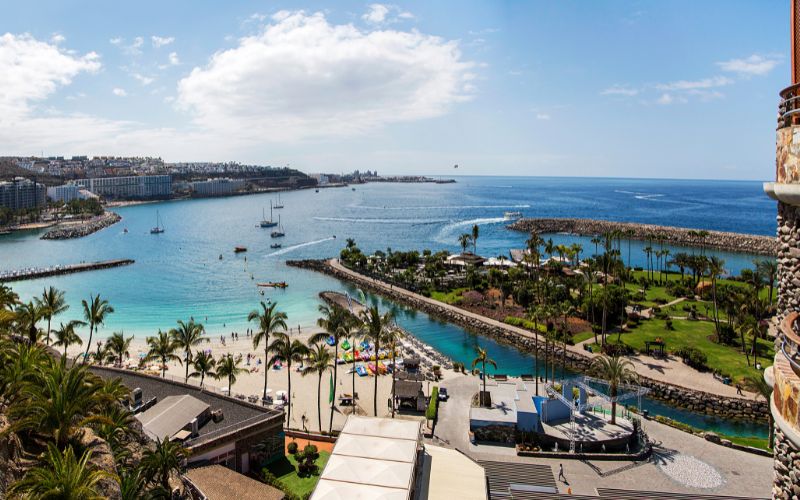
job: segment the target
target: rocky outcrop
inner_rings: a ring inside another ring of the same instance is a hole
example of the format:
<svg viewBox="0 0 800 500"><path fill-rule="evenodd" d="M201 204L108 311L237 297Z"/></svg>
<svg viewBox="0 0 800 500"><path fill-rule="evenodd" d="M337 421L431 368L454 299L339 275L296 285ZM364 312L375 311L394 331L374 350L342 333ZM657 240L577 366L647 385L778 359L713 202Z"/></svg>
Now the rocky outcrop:
<svg viewBox="0 0 800 500"><path fill-rule="evenodd" d="M521 219L509 225L509 229L527 232L536 232L540 234L566 233L586 236L599 235L615 231L622 231L626 238L640 240L661 240L665 243L676 245L711 248L728 251L775 256L778 250L778 245L774 237L715 231L705 231L702 237L698 230L676 227L588 219L566 218L537 218L533 219Z"/></svg>
<svg viewBox="0 0 800 500"><path fill-rule="evenodd" d="M489 337L527 353L535 354L537 346L534 338L524 337L504 326L498 326L494 323L465 314L444 305L438 305L406 295L388 287L370 278L347 274L331 266L324 260L301 260L297 261L287 261L287 265L318 271L355 284L364 289L384 296L394 301L424 312L439 319L458 325L471 332ZM651 389L650 396L665 402L672 406L729 419L766 421L769 409L766 402L720 396L658 381L641 376L640 384ZM579 352L567 350L565 357L567 366L576 372L587 372L592 358ZM558 352L559 359L564 352Z"/></svg>
<svg viewBox="0 0 800 500"><path fill-rule="evenodd" d="M117 470L113 453L108 443L96 435L91 428L83 428L80 438L80 447L86 449L90 449L92 453L90 460L91 464L101 470L113 475L117 475ZM121 492L119 483L112 477L101 479L97 486L98 493L104 498L113 500L117 499L121 499Z"/></svg>
<svg viewBox="0 0 800 500"><path fill-rule="evenodd" d="M110 226L121 220L121 216L113 212L105 212L104 214L85 223L61 226L55 228L45 233L40 239L50 239L55 240L76 238L86 236Z"/></svg>

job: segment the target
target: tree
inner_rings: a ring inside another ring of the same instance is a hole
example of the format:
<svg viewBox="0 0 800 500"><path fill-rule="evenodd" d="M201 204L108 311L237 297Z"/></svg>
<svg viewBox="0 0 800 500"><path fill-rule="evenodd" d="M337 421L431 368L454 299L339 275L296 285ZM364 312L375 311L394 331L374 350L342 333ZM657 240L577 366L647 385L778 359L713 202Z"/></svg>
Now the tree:
<svg viewBox="0 0 800 500"><path fill-rule="evenodd" d="M230 353L221 357L217 362L216 379L227 379L228 383L228 394L232 396L232 385L237 381L237 376L247 371L246 369L240 366L242 359L242 355L232 356Z"/></svg>
<svg viewBox="0 0 800 500"><path fill-rule="evenodd" d="M191 377L200 377L200 387L203 388L204 380L206 376L215 377L216 373L214 369L216 365L216 361L214 357L203 350L198 350L195 354L192 364L194 371L188 375Z"/></svg>
<svg viewBox="0 0 800 500"><path fill-rule="evenodd" d="M616 355L612 356L601 355L593 360L590 370L594 375L605 380L609 383L609 395L612 400L612 408L611 423L613 426L616 422L616 411L618 390L621 385L637 381L638 377L631 362Z"/></svg>
<svg viewBox="0 0 800 500"><path fill-rule="evenodd" d="M123 332L114 332L106 343L106 347L108 350L115 358L116 363L120 366L122 366L124 356L129 356L129 350L133 337L125 338Z"/></svg>
<svg viewBox="0 0 800 500"><path fill-rule="evenodd" d="M65 300L65 293L51 286L43 291L41 298L37 298L36 300L41 312L43 318L47 319L46 344L50 345L51 324L52 318L66 311L69 307Z"/></svg>
<svg viewBox="0 0 800 500"><path fill-rule="evenodd" d="M773 259L765 259L756 262L756 267L767 280L769 285L769 305L772 305L773 299L773 291L777 276L777 262Z"/></svg>
<svg viewBox="0 0 800 500"><path fill-rule="evenodd" d="M286 332L280 332L275 335L275 338L270 345L269 351L273 354L269 361L268 366L273 365L277 360L286 363L288 381L287 400L287 423L291 424L291 401L292 397L291 386L291 381L292 363L302 361L308 350L306 346L300 341L296 339L292 340Z"/></svg>
<svg viewBox="0 0 800 500"><path fill-rule="evenodd" d="M25 498L51 499L73 499L100 500L104 498L99 492L97 487L99 482L106 478L113 478L113 474L100 470L89 463L92 453L91 449L84 451L80 458L76 457L72 447L68 447L62 451L49 442L47 449L38 465L29 470L21 480L11 486L9 493L13 496L18 495Z"/></svg>
<svg viewBox="0 0 800 500"><path fill-rule="evenodd" d="M477 356L472 360L472 369L474 370L477 365L481 363L481 369L483 384L483 390L479 399L481 406L488 406L487 402L487 398L485 398L486 390L486 365L488 364L497 369L497 364L493 359L489 358L486 350L480 347L476 347L476 352Z"/></svg>
<svg viewBox="0 0 800 500"><path fill-rule="evenodd" d="M756 396L764 399L769 404L774 387L767 383L762 376L755 377L751 376L745 377L745 388L750 391L756 393ZM773 417L770 411L768 412L769 436L769 448L773 448L774 442L774 432Z"/></svg>
<svg viewBox="0 0 800 500"><path fill-rule="evenodd" d="M465 252L466 254L466 249L469 245L471 240L471 235L468 233L464 233L459 236L458 240L460 245L462 249L462 256Z"/></svg>
<svg viewBox="0 0 800 500"><path fill-rule="evenodd" d="M708 270L712 285L712 296L714 311L714 319L716 335L719 337L719 318L718 313L717 290L717 279L724 271L725 261L715 256L711 256L708 260Z"/></svg>
<svg viewBox="0 0 800 500"><path fill-rule="evenodd" d="M318 375L318 392L317 396L318 416L318 423L320 431L322 431L321 408L320 402L322 378L325 372L331 369L335 369L334 359L330 352L326 347L325 342L321 343L315 343L308 346L308 363L301 372L303 376L314 373Z"/></svg>
<svg viewBox="0 0 800 500"><path fill-rule="evenodd" d="M15 311L16 320L20 333L24 333L27 337L29 343L34 344L37 342L39 335L37 324L42 318L42 310L35 302L29 301L29 302L18 305Z"/></svg>
<svg viewBox="0 0 800 500"><path fill-rule="evenodd" d="M101 299L99 294L95 296L90 295L90 301L82 300L84 318L90 327L90 334L86 346L86 351L84 354L83 364L87 361L94 331L105 322L106 316L114 312L114 308L105 300Z"/></svg>
<svg viewBox="0 0 800 500"><path fill-rule="evenodd" d="M365 339L373 343L376 359L380 349L380 347L386 335L386 330L393 321L393 314L388 312L381 315L376 305L361 311L361 317L364 327L364 335ZM377 416L377 397L378 375L376 372L374 383L374 416Z"/></svg>
<svg viewBox="0 0 800 500"><path fill-rule="evenodd" d="M473 245L473 253L477 255L477 240L479 236L479 227L476 223L472 228L471 234L471 238Z"/></svg>
<svg viewBox="0 0 800 500"><path fill-rule="evenodd" d="M158 359L160 362L162 374L162 378L165 378L166 365L168 361L176 360L181 362L180 357L175 354L177 347L172 336L169 333L159 330L157 336L153 337L148 337L146 340L149 350L146 356L147 360Z"/></svg>
<svg viewBox="0 0 800 500"><path fill-rule="evenodd" d="M273 302L268 306L263 300L260 304L261 310L256 309L251 311L248 315L248 322L256 322L258 326L253 338L253 348L257 350L259 346L263 341L265 361L267 364L264 370L264 384L262 400L266 401L267 393L268 374L271 363L268 362L270 345L270 337L280 332L285 332L287 328L286 322L288 318L287 313L277 310L277 302ZM348 245L351 240L348 238Z"/></svg>
<svg viewBox="0 0 800 500"><path fill-rule="evenodd" d="M320 305L319 310L322 316L317 321L317 325L325 330L309 337L309 344L325 343L326 337L333 337L335 343L334 348L334 362L339 358L338 353L340 341L349 334L349 330L347 327L349 312L337 304L333 304L332 306ZM336 398L336 391L338 379L338 372L335 368L333 371L333 399L330 410L329 432L331 432Z"/></svg>
<svg viewBox="0 0 800 500"><path fill-rule="evenodd" d="M189 373L189 367L192 361L192 353L191 349L201 343L208 340L204 336L205 332L204 327L201 323L196 323L192 318L188 323L181 320L178 321L178 327L169 331L176 349L183 350L184 354L185 370L185 383L188 383Z"/></svg>
<svg viewBox="0 0 800 500"><path fill-rule="evenodd" d="M65 326L62 322L59 328L54 331L56 339L53 345L57 347L63 346L64 350L63 356L66 357L68 347L75 344L80 345L82 344L82 340L75 330L78 327L87 325L85 322L78 320L71 320Z"/></svg>
<svg viewBox="0 0 800 500"><path fill-rule="evenodd" d="M167 435L163 439L157 438L154 448L145 450L142 457L141 464L142 469L148 481L157 483L167 492L171 491L169 481L171 473L180 474L182 465L190 452L175 441L171 441Z"/></svg>

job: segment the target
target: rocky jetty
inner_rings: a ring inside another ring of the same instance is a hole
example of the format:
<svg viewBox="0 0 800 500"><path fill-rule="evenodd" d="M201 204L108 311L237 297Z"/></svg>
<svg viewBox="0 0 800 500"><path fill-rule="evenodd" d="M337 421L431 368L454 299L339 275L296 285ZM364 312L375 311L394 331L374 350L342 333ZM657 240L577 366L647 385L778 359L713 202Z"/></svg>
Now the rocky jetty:
<svg viewBox="0 0 800 500"><path fill-rule="evenodd" d="M317 271L354 284L368 291L379 294L401 304L424 312L436 318L458 325L467 330L477 334L489 337L497 341L514 347L524 352L533 354L537 347L533 338L523 336L516 332L511 327L466 314L444 304L440 305L402 293L377 280L361 275L351 275L329 265L327 260L289 260L286 265ZM766 421L769 409L765 401L721 396L655 380L640 375L639 383L651 390L650 396L668 403L672 406L729 419ZM582 352L566 350L566 359L568 367L576 371L586 373L589 369L592 358Z"/></svg>
<svg viewBox="0 0 800 500"><path fill-rule="evenodd" d="M716 231L703 231L677 227L588 219L566 218L525 218L508 225L509 229L527 232L536 232L540 234L565 233L584 236L599 235L614 231L621 231L628 238L638 240L661 240L665 243L676 245L711 248L726 251L775 256L778 250L778 244L775 237Z"/></svg>
<svg viewBox="0 0 800 500"><path fill-rule="evenodd" d="M112 225L121 220L121 216L113 212L106 212L106 213L85 223L70 225L59 226L45 233L40 239L47 239L58 240L83 237L103 229Z"/></svg>

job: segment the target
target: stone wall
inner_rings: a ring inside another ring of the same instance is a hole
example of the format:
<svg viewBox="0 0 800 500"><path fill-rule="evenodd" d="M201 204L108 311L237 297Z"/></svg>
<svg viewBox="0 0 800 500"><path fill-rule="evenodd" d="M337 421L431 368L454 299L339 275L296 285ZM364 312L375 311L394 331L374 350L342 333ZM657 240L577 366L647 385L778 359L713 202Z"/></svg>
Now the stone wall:
<svg viewBox="0 0 800 500"><path fill-rule="evenodd" d="M796 310L800 310L800 207L793 206L783 203L778 203L778 213L777 217L778 231L778 250L777 254L778 270L778 285L777 304L778 320L782 320L787 313Z"/></svg>
<svg viewBox="0 0 800 500"><path fill-rule="evenodd" d="M775 425L774 462L774 472L773 499L787 500L800 498L800 450L789 441L779 427Z"/></svg>
<svg viewBox="0 0 800 500"><path fill-rule="evenodd" d="M489 337L527 353L534 353L536 349L536 342L533 338L522 337L513 331L461 313L443 305L436 305L429 302L413 298L388 288L369 278L352 276L330 266L324 260L304 260L300 261L287 261L287 265L309 269L324 273L345 281L354 283L366 290L382 295L398 303L423 311L432 316L460 326L471 332ZM646 377L640 377L640 384L651 389L650 395L673 406L730 419L749 420L767 420L768 406L766 402L724 397L654 380ZM575 371L586 372L592 360L588 355L566 350L566 365ZM559 362L564 353L559 349L558 356Z"/></svg>
<svg viewBox="0 0 800 500"><path fill-rule="evenodd" d="M509 229L528 232L534 231L540 234L567 233L588 236L617 231L627 232L629 238L638 240L661 239L666 243L686 246L711 248L735 252L741 252L765 255L775 255L777 250L775 239L771 237L718 231L707 231L707 236L701 237L696 234L698 230L667 226L587 219L565 218L537 218L535 219L522 219L510 225Z"/></svg>
<svg viewBox="0 0 800 500"><path fill-rule="evenodd" d="M800 182L800 127L785 127L777 130L776 145L776 181L779 183L796 183Z"/></svg>

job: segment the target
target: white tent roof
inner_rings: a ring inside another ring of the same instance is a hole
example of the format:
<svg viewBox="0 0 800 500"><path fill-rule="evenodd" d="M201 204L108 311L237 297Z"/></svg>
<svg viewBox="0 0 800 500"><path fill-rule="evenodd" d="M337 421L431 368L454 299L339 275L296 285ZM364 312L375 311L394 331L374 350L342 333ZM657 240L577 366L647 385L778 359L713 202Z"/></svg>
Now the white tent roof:
<svg viewBox="0 0 800 500"><path fill-rule="evenodd" d="M388 460L379 460L357 457L339 456L331 457L320 478L330 480L356 483L395 488L410 489L414 470L414 463L395 462Z"/></svg>
<svg viewBox="0 0 800 500"><path fill-rule="evenodd" d="M405 440L398 440L394 439L370 436L359 436L348 434L342 434L336 442L335 453L339 455L368 458L382 460L388 460L399 462L411 463L415 460L417 448L417 441Z"/></svg>
<svg viewBox="0 0 800 500"><path fill-rule="evenodd" d="M458 451L431 445L425 445L426 461L431 465L425 469L430 472L427 484L427 498L455 498L459 500L487 500L485 471L482 467Z"/></svg>
<svg viewBox="0 0 800 500"><path fill-rule="evenodd" d="M373 436L418 441L421 430L421 421L415 421L355 416L350 416L341 432L343 434L350 434L368 436Z"/></svg>
<svg viewBox="0 0 800 500"><path fill-rule="evenodd" d="M369 485L349 483L320 479L317 484L312 497L315 500L406 500L408 497L408 492L404 489L388 488Z"/></svg>

